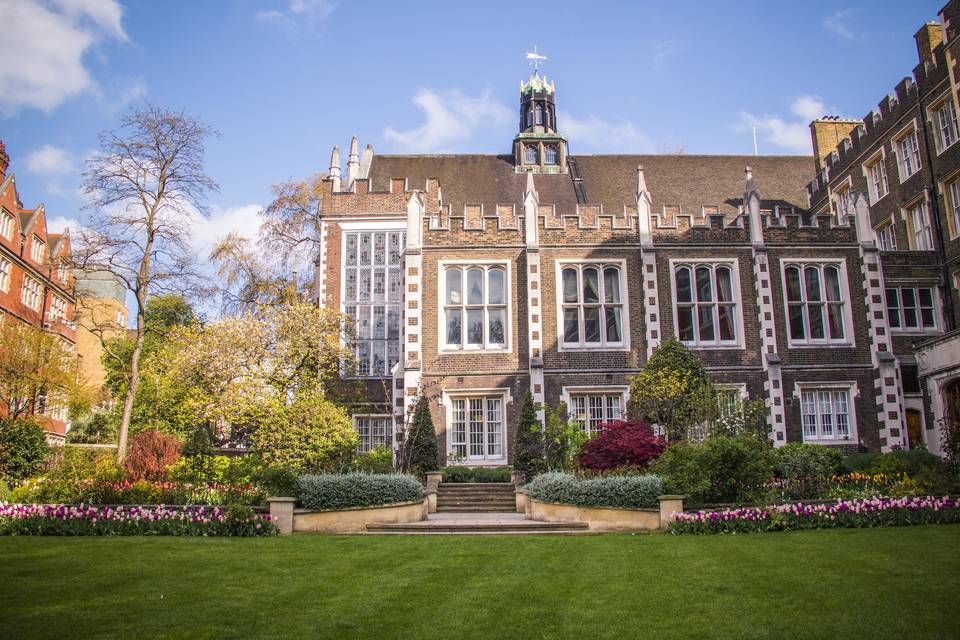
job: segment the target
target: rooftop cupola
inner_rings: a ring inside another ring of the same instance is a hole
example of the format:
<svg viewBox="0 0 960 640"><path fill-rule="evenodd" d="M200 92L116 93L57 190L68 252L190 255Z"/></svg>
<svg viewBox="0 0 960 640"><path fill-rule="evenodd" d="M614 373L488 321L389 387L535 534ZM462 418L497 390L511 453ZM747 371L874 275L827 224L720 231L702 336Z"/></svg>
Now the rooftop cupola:
<svg viewBox="0 0 960 640"><path fill-rule="evenodd" d="M520 108L519 131L514 141L514 149L515 167L518 172L553 173L566 173L567 141L558 131L555 100L556 89L555 84L539 74L539 63L547 58L534 52L526 54L536 65L534 72L527 81L520 83Z"/></svg>

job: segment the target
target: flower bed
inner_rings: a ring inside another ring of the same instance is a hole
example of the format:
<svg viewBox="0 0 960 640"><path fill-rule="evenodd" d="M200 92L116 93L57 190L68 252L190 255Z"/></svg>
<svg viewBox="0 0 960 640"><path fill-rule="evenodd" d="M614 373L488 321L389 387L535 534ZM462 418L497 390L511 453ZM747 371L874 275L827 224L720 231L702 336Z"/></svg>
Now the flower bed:
<svg viewBox="0 0 960 640"><path fill-rule="evenodd" d="M856 528L926 524L960 523L960 502L950 497L927 497L877 498L842 500L829 504L785 504L767 507L727 509L716 511L700 511L692 513L675 513L669 530L675 534L699 534L738 533L827 528Z"/></svg>
<svg viewBox="0 0 960 640"><path fill-rule="evenodd" d="M198 483L167 481L126 480L108 481L87 478L69 482L51 482L44 478L37 478L26 482L11 492L12 501L24 503L123 504L127 505L142 504L173 504L206 505L241 504L249 505L262 504L264 497L263 493L251 484L234 484L214 482Z"/></svg>
<svg viewBox="0 0 960 640"><path fill-rule="evenodd" d="M256 515L247 507L195 507L177 510L161 506L153 509L138 507L99 507L87 505L61 505L0 504L0 535L52 535L75 536L106 535L237 536L268 536L277 534L269 515Z"/></svg>

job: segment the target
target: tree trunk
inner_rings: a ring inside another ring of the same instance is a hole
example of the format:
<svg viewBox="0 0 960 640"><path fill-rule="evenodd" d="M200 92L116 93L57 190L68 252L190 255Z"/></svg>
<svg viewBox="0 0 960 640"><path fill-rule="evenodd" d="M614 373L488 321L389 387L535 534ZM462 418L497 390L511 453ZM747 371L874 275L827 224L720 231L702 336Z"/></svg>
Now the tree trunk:
<svg viewBox="0 0 960 640"><path fill-rule="evenodd" d="M139 360L144 339L141 314L138 314L138 333L134 349L131 356L131 364L128 388L125 396L122 417L118 435L117 461L122 464L126 455L128 435L135 396L139 381Z"/></svg>

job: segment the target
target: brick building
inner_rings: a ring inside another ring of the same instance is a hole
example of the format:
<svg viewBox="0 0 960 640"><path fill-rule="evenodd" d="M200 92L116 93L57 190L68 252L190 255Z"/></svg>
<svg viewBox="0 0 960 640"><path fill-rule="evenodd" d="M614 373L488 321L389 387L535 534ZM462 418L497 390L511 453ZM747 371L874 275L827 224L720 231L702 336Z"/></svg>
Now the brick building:
<svg viewBox="0 0 960 640"><path fill-rule="evenodd" d="M960 2L947 5L939 22L926 25L916 34L921 63L865 121L823 118L811 124L816 156L577 155L570 151L555 112L556 86L536 74L521 85L518 131L509 155L377 155L352 141L344 177L336 147L324 188L316 282L318 302L354 317L356 369L344 375L365 381L370 402L353 408L363 447L392 444L394 429L422 392L428 396L446 462L507 464L522 397L530 390L536 401L553 407L563 402L586 430L624 413L631 379L664 338L676 337L700 354L726 400L764 399L775 445L804 441L863 451L923 445L938 451L940 419L958 409L960 353L953 333L960 251L960 149L956 121L958 90L951 18Z"/></svg>
<svg viewBox="0 0 960 640"><path fill-rule="evenodd" d="M32 209L24 208L17 190L13 173L9 171L9 157L4 144L0 140L0 317L5 321L12 319L51 331L61 337L72 349L75 343L73 278L70 266L70 242L69 233L58 234L48 233L44 207L41 203ZM68 418L65 403L47 399L43 406L30 409L44 416L49 439L62 442L67 430ZM6 411L8 407L0 407L0 411Z"/></svg>

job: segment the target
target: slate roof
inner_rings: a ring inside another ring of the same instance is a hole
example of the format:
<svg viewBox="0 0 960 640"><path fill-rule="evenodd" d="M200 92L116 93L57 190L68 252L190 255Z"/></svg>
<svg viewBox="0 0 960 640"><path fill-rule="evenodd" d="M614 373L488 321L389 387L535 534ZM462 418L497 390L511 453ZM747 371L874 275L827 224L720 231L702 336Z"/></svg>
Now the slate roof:
<svg viewBox="0 0 960 640"><path fill-rule="evenodd" d="M700 212L702 206L718 206L723 213L734 213L742 198L745 184L744 168L751 165L764 208L787 204L803 211L807 208L806 186L816 173L813 156L611 155L574 155L585 183L588 204L602 204L606 212L621 211L625 205L634 206L637 181L637 166L642 164L654 212L660 212L663 206L680 206L684 213ZM392 177L406 177L410 189L424 189L427 178L439 179L444 202L452 205L454 212L462 211L464 204L483 204L485 211L492 212L497 204L512 204L521 208L526 176L514 172L513 157L509 155L374 155L370 173L373 189L386 190ZM542 204L556 204L559 211L572 212L577 205L570 174L547 175L537 174L534 181Z"/></svg>

